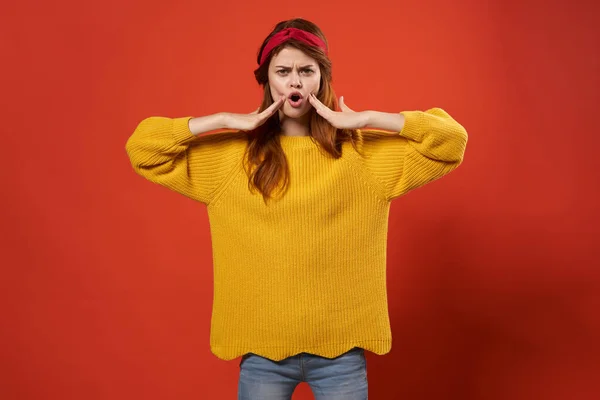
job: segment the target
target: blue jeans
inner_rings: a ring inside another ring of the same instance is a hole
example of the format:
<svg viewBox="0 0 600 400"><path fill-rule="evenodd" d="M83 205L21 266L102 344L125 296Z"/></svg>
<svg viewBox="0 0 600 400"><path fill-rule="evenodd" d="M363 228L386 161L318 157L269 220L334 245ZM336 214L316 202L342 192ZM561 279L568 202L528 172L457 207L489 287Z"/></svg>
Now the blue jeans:
<svg viewBox="0 0 600 400"><path fill-rule="evenodd" d="M251 353L244 355L240 362L240 373L238 391L238 400L290 400L297 385L302 382L307 382L315 396L315 400L368 400L368 388L365 353L362 348L355 347L351 350L335 358L331 359L307 353L300 353L277 362Z"/></svg>

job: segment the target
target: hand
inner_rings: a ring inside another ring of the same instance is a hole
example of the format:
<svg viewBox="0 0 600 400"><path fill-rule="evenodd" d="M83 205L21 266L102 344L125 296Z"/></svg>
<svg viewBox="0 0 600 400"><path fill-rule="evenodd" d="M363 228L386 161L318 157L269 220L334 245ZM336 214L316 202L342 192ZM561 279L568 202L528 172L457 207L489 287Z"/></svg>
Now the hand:
<svg viewBox="0 0 600 400"><path fill-rule="evenodd" d="M225 125L227 129L246 131L250 131L262 125L275 113L279 110L286 100L286 96L283 96L259 114L258 109L248 114L243 114L225 113Z"/></svg>
<svg viewBox="0 0 600 400"><path fill-rule="evenodd" d="M365 127L367 124L367 114L364 112L355 112L345 105L343 97L340 97L339 103L341 112L334 111L329 108L319 101L315 95L311 93L309 96L309 100L312 106L316 109L317 113L327 120L333 127L340 129L359 129Z"/></svg>

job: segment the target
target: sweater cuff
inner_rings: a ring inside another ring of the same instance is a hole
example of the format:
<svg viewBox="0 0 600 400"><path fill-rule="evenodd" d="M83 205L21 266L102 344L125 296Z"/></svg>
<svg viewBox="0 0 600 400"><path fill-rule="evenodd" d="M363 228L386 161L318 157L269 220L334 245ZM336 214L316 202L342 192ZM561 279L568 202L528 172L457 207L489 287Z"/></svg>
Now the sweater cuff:
<svg viewBox="0 0 600 400"><path fill-rule="evenodd" d="M197 136L193 135L189 128L189 120L194 117L188 116L189 117L174 118L172 122L173 124L173 138L176 143L180 144L185 142L196 137Z"/></svg>
<svg viewBox="0 0 600 400"><path fill-rule="evenodd" d="M404 116L405 120L403 128L399 133L399 135L406 138L417 142L421 142L425 133L425 130L423 124L423 111L404 111L400 113Z"/></svg>

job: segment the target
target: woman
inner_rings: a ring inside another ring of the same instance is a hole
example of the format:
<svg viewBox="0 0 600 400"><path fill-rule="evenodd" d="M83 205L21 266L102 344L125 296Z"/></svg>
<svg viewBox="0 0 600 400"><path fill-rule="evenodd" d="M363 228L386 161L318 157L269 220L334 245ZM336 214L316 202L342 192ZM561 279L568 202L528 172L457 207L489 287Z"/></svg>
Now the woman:
<svg viewBox="0 0 600 400"><path fill-rule="evenodd" d="M170 118L152 117L142 120L125 146L135 171L146 178L207 205L211 229L214 265L214 297L211 324L211 352L224 361L240 357L239 399L289 399L298 383L307 381L317 399L367 399L365 349L380 355L391 351L391 338L386 289L386 248L389 202L452 171L462 162L467 140L466 130L441 109L387 113L373 111L353 112L340 99L339 106L331 85L331 64L327 54L327 41L320 29L308 20L296 19L279 23L263 43L258 54L255 78L264 88L264 99L258 110L250 114L221 113L199 117Z"/></svg>

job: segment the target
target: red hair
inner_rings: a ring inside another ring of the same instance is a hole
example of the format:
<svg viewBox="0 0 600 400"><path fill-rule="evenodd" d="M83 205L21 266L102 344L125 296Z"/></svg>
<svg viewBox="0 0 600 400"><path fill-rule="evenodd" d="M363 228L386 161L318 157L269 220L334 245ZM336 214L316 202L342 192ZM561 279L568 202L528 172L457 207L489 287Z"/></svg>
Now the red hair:
<svg viewBox="0 0 600 400"><path fill-rule="evenodd" d="M248 133L248 144L245 156L245 168L249 180L248 184L251 191L258 190L262 195L265 203L276 194L284 195L289 183L289 167L279 139L279 116L276 112L269 120L259 127ZM255 78L264 89L263 100L258 112L261 112L273 104L268 78L268 68L271 58L276 55L286 46L297 48L318 62L321 74L320 88L316 96L324 105L334 110L338 109L337 99L332 86L331 61L322 49L291 38L273 49L265 62L254 71ZM314 141L333 158L340 158L342 154L342 144L350 140L356 150L356 144L357 134L355 130L337 129L312 109L311 111L309 131ZM321 38L326 45L326 38L322 32L314 23L301 19L294 19L278 23L274 29L264 41L257 55L257 62L259 66L263 50L271 37L281 30L288 28L297 28L311 33Z"/></svg>

